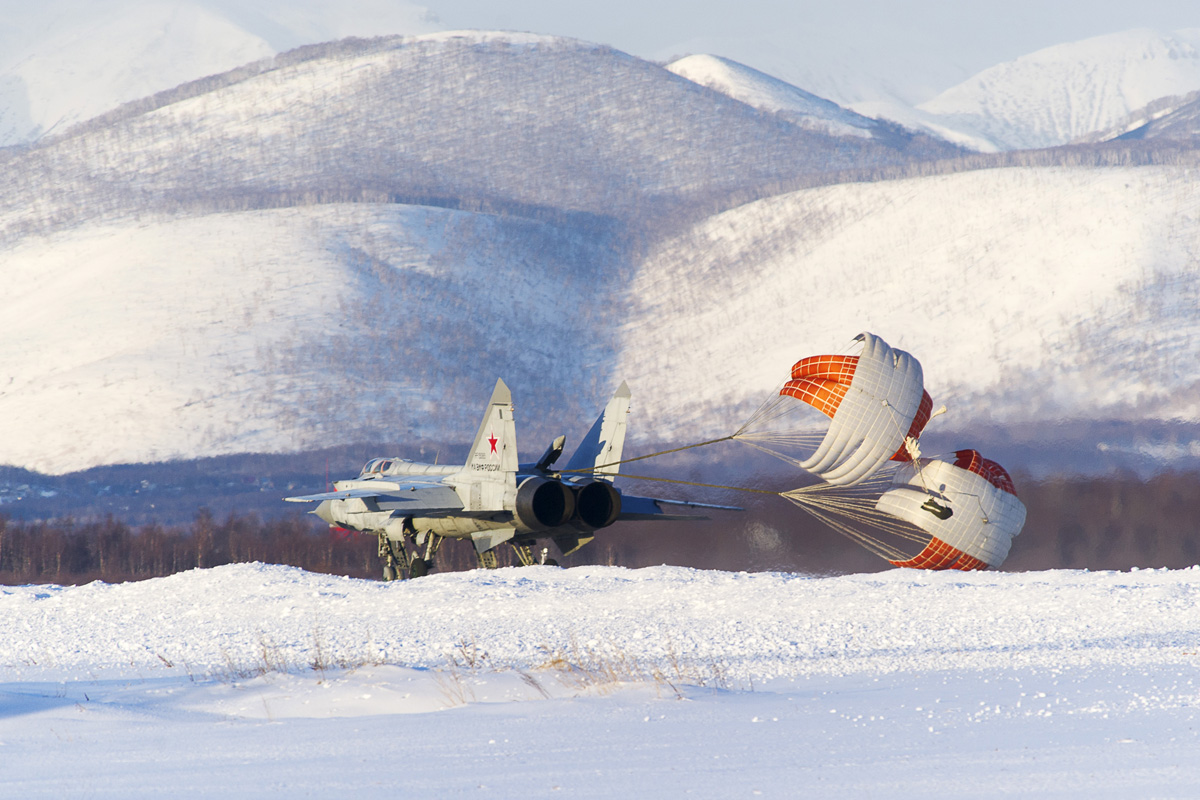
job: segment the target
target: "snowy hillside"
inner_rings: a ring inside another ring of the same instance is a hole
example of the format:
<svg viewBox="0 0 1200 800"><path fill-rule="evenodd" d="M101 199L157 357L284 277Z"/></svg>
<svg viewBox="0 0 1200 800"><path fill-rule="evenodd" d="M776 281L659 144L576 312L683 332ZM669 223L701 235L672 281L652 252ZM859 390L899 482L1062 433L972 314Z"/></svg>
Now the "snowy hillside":
<svg viewBox="0 0 1200 800"><path fill-rule="evenodd" d="M1075 452L1081 465L1098 456L1099 441L1068 436L1064 424L1116 420L1200 422L1200 387L1192 365L1200 335L1200 278L1195 265L1200 246L1200 191L1186 168L1095 169L1031 168L991 170L910 180L816 188L748 204L705 221L650 253L630 288L634 310L625 322L618 371L640 392L641 429L693 442L731 431L783 380L792 363L803 355L840 351L862 330L873 331L922 360L927 389L950 409L930 430L969 432L995 423L1007 427L1007 440L1027 439L1026 460L1037 446ZM1176 444L1175 455L1196 455L1195 429ZM967 446L971 441L956 437L951 446Z"/></svg>
<svg viewBox="0 0 1200 800"><path fill-rule="evenodd" d="M1049 147L1064 144L1085 135L1110 128L1132 112L1160 98L1185 94L1200 89L1200 28L1163 33L1144 29L1126 31L1047 48L985 70L917 107L931 130L956 129L1002 150ZM912 124L923 118L915 116L901 123Z"/></svg>
<svg viewBox="0 0 1200 800"><path fill-rule="evenodd" d="M0 48L0 146L29 142L131 101L301 45L354 35L417 34L435 30L419 6L373 0L350 0L333 6L318 0L272 4L225 3L220 0L104 0L75 3L64 0L50 0L6 17L9 28Z"/></svg>
<svg viewBox="0 0 1200 800"><path fill-rule="evenodd" d="M877 123L783 81L732 60L712 55L692 55L666 65L668 70L694 82L714 89L761 110L779 113L801 125L843 136L870 136Z"/></svg>
<svg viewBox="0 0 1200 800"><path fill-rule="evenodd" d="M1012 796L1079 797L1186 796L1200 781L1197 726L1200 571L941 573L906 571L828 578L781 573L738 574L673 568L531 568L439 575L386 585L247 563L134 584L0 587L0 736L7 792L23 797L160 797L164 784L187 796L331 794L366 796L477 794L508 797L717 796L791 796L797 785L813 786L813 797Z"/></svg>
<svg viewBox="0 0 1200 800"><path fill-rule="evenodd" d="M470 32L331 43L295 51L273 61L188 85L102 117L26 152L9 152L5 166L14 179L0 189L0 228L22 232L60 227L104 213L128 213L152 205L158 209L225 210L344 198L446 204L523 214L583 212L601 226L616 212L645 223L648 208L665 215L681 204L711 204L817 171L906 161L910 157L863 139L845 140L800 129L677 77L660 67L603 47L561 38Z"/></svg>
<svg viewBox="0 0 1200 800"><path fill-rule="evenodd" d="M1102 142L1116 140L1158 140L1190 144L1200 139L1200 90L1185 95L1161 98L1145 107L1137 110L1108 130L1096 132L1080 138L1080 142Z"/></svg>
<svg viewBox="0 0 1200 800"><path fill-rule="evenodd" d="M874 126L866 120L883 118L978 151L1053 146L1108 128L1133 111L1157 99L1200 89L1199 29L1169 32L1134 30L1053 46L987 69L928 100L946 85L945 76L961 74L961 65L944 53L910 53L900 71L886 58L859 43L831 42L815 27L783 37L697 39L686 43L692 48L715 47L714 55L694 55L674 61L671 70L757 107L783 112L802 124L844 135L857 135ZM130 102L184 83L264 60L297 47L352 36L420 35L441 30L436 15L422 5L376 0L233 3L228 0L50 0L32 7L12 3L0 25L0 146L29 143ZM948 51L962 45L948 41ZM795 35L805 42L797 49Z"/></svg>
<svg viewBox="0 0 1200 800"><path fill-rule="evenodd" d="M930 392L951 410L929 429L952 447L983 444L982 431L1009 443L1013 467L1031 468L1050 449L1070 468L1196 463L1199 414L1195 370L1199 194L1184 167L1007 169L805 190L739 207L663 241L636 264L612 249L611 239L548 223L441 209L358 203L95 224L23 240L5 255L15 288L0 303L0 361L7 369L0 395L0 460L54 473L104 464L260 450L275 452L371 440L463 440L496 376L507 379L519 396L522 448L538 449L543 439L585 423L621 378L635 388L634 440L694 441L729 432L776 386L799 355L840 350L861 330L872 330L921 358ZM1145 425L1183 425L1165 438L1149 437ZM1130 431L1097 433L1096 423L1122 423Z"/></svg>
<svg viewBox="0 0 1200 800"><path fill-rule="evenodd" d="M423 207L343 204L127 223L97 224L26 241L5 257L5 274L15 288L0 301L0 360L5 373L0 395L0 460L58 473L95 465L244 452L294 450L355 441L408 440L471 428L502 363L510 380L534 373L542 379L538 401L568 414L593 414L592 401L608 390L605 367L582 373L569 371L570 363L604 364L612 359L611 320L590 302L611 292L612 276L622 270L602 243L541 223ZM524 340L536 330L554 330L570 361L542 342Z"/></svg>

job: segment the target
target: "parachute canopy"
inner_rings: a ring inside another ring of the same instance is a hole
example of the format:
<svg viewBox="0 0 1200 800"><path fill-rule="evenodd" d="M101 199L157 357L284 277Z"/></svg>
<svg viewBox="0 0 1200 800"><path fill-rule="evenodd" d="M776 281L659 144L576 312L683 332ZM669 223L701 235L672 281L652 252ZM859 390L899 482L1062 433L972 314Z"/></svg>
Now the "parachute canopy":
<svg viewBox="0 0 1200 800"><path fill-rule="evenodd" d="M919 461L897 468L892 488L882 495L876 505L878 510L913 524L929 533L931 537L925 548L912 559L890 561L893 565L933 569L953 568L966 570L1000 566L1008 555L1012 539L1024 527L1026 508L1017 497L1010 475L998 463L984 458L976 450L959 450L952 463L936 459Z"/></svg>
<svg viewBox="0 0 1200 800"><path fill-rule="evenodd" d="M895 349L873 333L862 333L854 340L862 345L858 355L825 355L806 357L797 362L776 397L769 399L733 437L799 466L833 485L853 485L866 479L891 459L909 460L909 448L929 420L933 402L924 390L921 364L904 350ZM815 432L801 424L799 410L815 409L829 418L824 430Z"/></svg>
<svg viewBox="0 0 1200 800"><path fill-rule="evenodd" d="M977 570L1000 566L1007 556L1013 538L1022 530L1027 512L1015 492L1011 478L1002 466L972 450L960 450L949 460L926 458L889 466L854 487L820 484L785 492L782 496L896 566L929 569ZM912 556L914 542L920 550Z"/></svg>

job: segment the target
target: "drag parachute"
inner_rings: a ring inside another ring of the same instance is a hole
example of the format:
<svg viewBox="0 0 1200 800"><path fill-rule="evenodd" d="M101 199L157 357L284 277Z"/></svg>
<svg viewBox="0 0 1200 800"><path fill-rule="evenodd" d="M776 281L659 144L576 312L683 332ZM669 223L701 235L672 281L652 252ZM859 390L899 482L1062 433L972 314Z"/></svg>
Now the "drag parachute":
<svg viewBox="0 0 1200 800"><path fill-rule="evenodd" d="M892 560L893 565L931 569L955 568L966 570L1000 566L1008 555L1012 539L1024 527L1026 508L1017 497L1010 475L998 463L984 458L975 450L956 451L954 463L935 459L899 467L893 480L894 487L881 496L876 507L881 511L913 524L930 533L930 542L912 559Z"/></svg>
<svg viewBox="0 0 1200 800"><path fill-rule="evenodd" d="M918 360L905 351L893 348L878 336L863 332L854 340L861 345L859 354L810 356L794 364L789 381L731 437L795 464L832 485L852 485L863 482L890 460L910 460L916 452L915 443L931 414L932 400L924 390L922 369ZM829 419L824 425L814 426L814 409Z"/></svg>
<svg viewBox="0 0 1200 800"><path fill-rule="evenodd" d="M930 569L976 570L1000 566L1007 556L1012 540L1024 526L1026 509L1017 496L1010 476L999 463L983 458L976 450L959 450L951 461L933 457L891 466L858 485L845 487L819 484L782 493L793 503L897 566ZM905 543L917 544L919 551L913 556Z"/></svg>

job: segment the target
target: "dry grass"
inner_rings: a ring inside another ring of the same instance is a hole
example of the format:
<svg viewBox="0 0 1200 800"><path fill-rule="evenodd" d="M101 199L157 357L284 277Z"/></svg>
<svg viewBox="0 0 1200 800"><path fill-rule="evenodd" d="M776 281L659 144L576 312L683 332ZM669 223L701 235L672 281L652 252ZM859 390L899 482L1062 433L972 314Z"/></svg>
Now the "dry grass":
<svg viewBox="0 0 1200 800"><path fill-rule="evenodd" d="M630 685L654 686L660 695L684 699L683 687L700 687L718 690L753 687L734 687L727 665L713 658L699 660L685 658L668 638L658 659L634 656L613 642L580 644L574 637L566 646L541 645L542 661L531 668L497 662L473 637L461 639L445 657L446 666L432 669L433 677L450 707L477 701L471 680L480 674L514 673L532 690L546 700L555 695L549 681L565 687L572 693L608 694ZM297 674L312 671L322 683L331 669L343 671L392 663L367 639L358 653L334 652L318 624L313 629L308 647L283 646L259 631L255 655L250 661L238 660L227 650L222 648L223 667L206 672L202 677L229 683L278 673ZM176 663L164 655L156 655L169 669ZM183 664L189 675L196 680L189 665Z"/></svg>
<svg viewBox="0 0 1200 800"><path fill-rule="evenodd" d="M665 656L662 663L646 661L630 654L615 644L581 646L573 637L568 646L555 648L543 645L541 649L546 655L546 659L537 669L551 672L562 682L580 691L598 691L606 694L628 684L652 684L662 691L667 690L679 700L684 696L679 687L685 685L722 689L730 688L728 669L717 661L711 659L700 662L688 662L680 656L672 641L666 641Z"/></svg>

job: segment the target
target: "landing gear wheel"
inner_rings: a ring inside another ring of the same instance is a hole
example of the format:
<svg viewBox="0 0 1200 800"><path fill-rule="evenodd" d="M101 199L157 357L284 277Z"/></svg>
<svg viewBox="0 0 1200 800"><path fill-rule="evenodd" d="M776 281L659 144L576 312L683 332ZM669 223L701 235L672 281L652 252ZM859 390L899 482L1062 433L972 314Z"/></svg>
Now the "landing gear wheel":
<svg viewBox="0 0 1200 800"><path fill-rule="evenodd" d="M410 566L410 577L415 579L424 576L428 574L431 566L430 562L427 561L414 554Z"/></svg>
<svg viewBox="0 0 1200 800"><path fill-rule="evenodd" d="M378 554L384 564L383 571L383 581L390 582L404 577L401 573L402 565L407 565L407 560L404 556L403 545L397 548L395 544L389 540L385 533L379 531L378 538Z"/></svg>
<svg viewBox="0 0 1200 800"><path fill-rule="evenodd" d="M559 565L557 561L553 558L549 558L541 563L546 566L558 567Z"/></svg>

